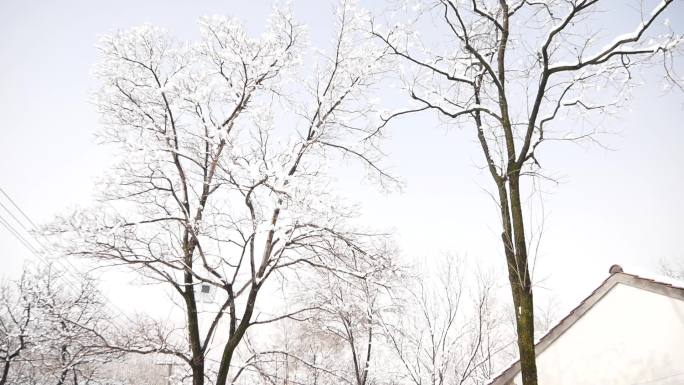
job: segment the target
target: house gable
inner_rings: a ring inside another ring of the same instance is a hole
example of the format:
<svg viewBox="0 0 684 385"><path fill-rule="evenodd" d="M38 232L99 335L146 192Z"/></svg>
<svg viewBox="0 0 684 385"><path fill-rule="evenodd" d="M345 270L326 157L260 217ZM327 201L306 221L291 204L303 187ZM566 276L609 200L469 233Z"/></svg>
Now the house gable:
<svg viewBox="0 0 684 385"><path fill-rule="evenodd" d="M651 378L663 372L669 372L664 368L675 365L684 366L684 353L677 353L678 349L674 347L662 333L669 333L672 328L678 336L671 336L680 344L684 343L684 288L624 273L620 270L615 272L578 306L543 337L536 345L540 384L553 378L551 383L558 385L565 384L563 378L571 378L568 383L581 383L582 374L569 375L600 362L607 366L614 365L629 365L629 359L638 359L645 364L645 360L638 350L641 345L654 351L649 353L656 362L650 364L651 368L640 374L638 378ZM502 385L519 384L519 364L517 362L488 383L492 385ZM593 374L587 383L622 383L595 379L601 375L592 369ZM637 341L644 333L657 340L652 347L649 340ZM612 350L637 349L632 357ZM620 369L614 368L607 375L614 379L620 379L615 371ZM682 374L677 383L684 381L684 372ZM631 364L634 369L640 366L637 362ZM591 354L599 354L592 359ZM632 336L625 340L625 335ZM611 357L617 358L612 363Z"/></svg>

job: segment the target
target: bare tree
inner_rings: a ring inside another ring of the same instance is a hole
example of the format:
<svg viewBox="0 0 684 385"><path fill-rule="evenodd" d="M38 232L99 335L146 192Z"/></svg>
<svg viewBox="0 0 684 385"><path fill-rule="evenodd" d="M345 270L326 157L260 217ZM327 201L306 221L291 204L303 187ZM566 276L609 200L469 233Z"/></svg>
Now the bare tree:
<svg viewBox="0 0 684 385"><path fill-rule="evenodd" d="M672 59L682 40L681 34L675 33L667 21L662 26L659 22L675 1L665 0L654 6L639 1L636 8L642 10L640 20L634 20L634 29L624 34L609 30L601 30L601 16L610 17L617 2L595 0L495 1L428 0L413 2L408 24L389 19L387 28L374 23L373 33L402 63L404 70L400 76L414 106L386 115L378 133L392 120L408 114L427 110L434 111L448 123L471 127L481 148L487 170L497 188L493 194L498 204L502 231L501 236L515 312L522 377L524 385L537 385L534 345L534 310L529 243L526 233L524 204L520 196L526 192L523 176L540 177L539 148L545 142L583 139L592 140L600 129L587 122L588 117L619 111L630 91L637 83L635 75L638 69L651 64L664 64L666 79L680 80L674 70ZM567 121L572 121L574 127L568 128ZM438 34L430 34L433 25ZM443 40L434 36L449 36Z"/></svg>
<svg viewBox="0 0 684 385"><path fill-rule="evenodd" d="M321 308L321 312L317 315L316 320L326 333L342 342L345 351L349 353L346 358L344 367L348 368L346 372L351 384L356 385L365 385L369 383L369 376L374 354L377 350L379 329L376 319L379 311L378 293L366 279L356 285L352 285L336 282L331 285L327 286L327 293L321 293L326 302Z"/></svg>
<svg viewBox="0 0 684 385"><path fill-rule="evenodd" d="M351 279L329 271L320 271L317 277L312 277L309 284L304 286L306 293L299 299L305 303L319 303L308 322L308 332L316 336L311 341L311 345L316 344L318 340L330 341L332 345L337 347L337 354L328 360L318 358L318 365L329 368L329 372L336 372L338 376L351 385L365 385L386 382L392 373L387 373L387 350L385 346L381 319L384 314L397 312L396 297L397 291L403 284L401 280L403 269L390 263L371 265L362 261L355 261L357 268L368 273L361 279ZM358 266L361 262L366 266ZM388 251L392 256L394 251ZM310 349L316 354L315 349Z"/></svg>
<svg viewBox="0 0 684 385"><path fill-rule="evenodd" d="M659 269L660 273L668 277L679 280L684 280L684 264L681 260L671 259L672 260L662 259L659 264Z"/></svg>
<svg viewBox="0 0 684 385"><path fill-rule="evenodd" d="M102 141L117 146L121 161L102 184L101 206L63 217L47 228L65 254L84 257L102 264L127 267L151 282L167 286L184 315L183 326L148 320L131 330L126 341L106 341L105 346L130 352L165 354L187 365L193 385L209 382L225 385L236 354L248 328L297 316L308 309L295 309L268 318L260 317L258 299L272 276L282 277L308 269L323 269L343 275L363 277L367 272L355 270L347 259L383 260L372 246L376 236L352 230L346 220L354 214L333 193L327 163L342 157L358 160L383 184L395 181L381 169L376 144L362 140L372 132L368 121L374 109L367 101L376 78L383 73L385 51L377 49L360 28L367 18L351 1L342 1L335 16L335 35L330 52L308 50L301 27L286 7L273 12L266 32L259 38L251 38L237 20L221 16L201 19L201 39L193 43L178 43L157 27L146 26L106 36L100 46L102 62L95 70L103 85L94 102L103 116ZM216 292L215 300L201 311L198 298L203 291ZM303 58L315 58L313 62L302 64Z"/></svg>
<svg viewBox="0 0 684 385"><path fill-rule="evenodd" d="M494 299L494 289L493 280L481 273L465 275L464 261L449 256L442 261L434 264L433 268L405 282L406 288L400 311L387 314L382 320L385 337L390 348L390 355L398 359L397 365L407 382L414 385L429 384L435 385L454 384L483 384L497 369L497 357L510 346L510 335L506 335L506 329Z"/></svg>
<svg viewBox="0 0 684 385"><path fill-rule="evenodd" d="M383 247L376 254L385 255L384 259L368 259L353 255L348 259L343 271L355 271L363 274L348 274L336 269L318 269L298 274L297 279L287 283L282 302L294 302L295 308L308 308L307 312L303 313L281 325L277 339L250 344L249 355L239 375L250 374L261 381L309 384L344 383L350 385L364 385L385 383L387 379L379 360L385 360L386 351L383 347L380 314L390 311L394 308L393 294L400 285L401 268L392 260L397 251ZM377 246L386 246L384 241Z"/></svg>
<svg viewBox="0 0 684 385"><path fill-rule="evenodd" d="M92 279L86 276L77 284L68 284L59 278L65 273L52 266L26 268L18 281L5 283L2 288L0 322L2 340L3 372L0 382L48 384L64 385L68 384L89 383L97 384L107 380L99 371L104 365L117 357L115 352L98 347L99 335L107 334L112 327L109 315Z"/></svg>
<svg viewBox="0 0 684 385"><path fill-rule="evenodd" d="M29 328L36 317L32 315L32 303L21 293L25 291L26 282L23 274L21 279L13 285L6 283L0 288L0 299L2 308L0 310L0 354L2 354L2 374L0 378L0 385L4 385L7 381L10 373L10 369L14 362L20 359L22 351L26 350L28 343L27 338L29 333Z"/></svg>

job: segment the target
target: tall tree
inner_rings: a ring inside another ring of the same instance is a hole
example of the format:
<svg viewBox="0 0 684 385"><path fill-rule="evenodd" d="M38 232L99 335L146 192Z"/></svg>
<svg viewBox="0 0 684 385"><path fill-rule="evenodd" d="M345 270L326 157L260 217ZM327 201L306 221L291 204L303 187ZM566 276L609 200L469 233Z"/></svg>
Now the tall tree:
<svg viewBox="0 0 684 385"><path fill-rule="evenodd" d="M103 263L126 266L150 281L163 284L172 292L184 315L182 334L173 326L150 320L138 326L139 337L109 346L139 353L162 353L175 358L189 367L193 385L203 385L207 378L219 385L225 385L247 328L298 315L308 309L295 309L268 319L259 316L258 299L272 277L296 273L301 269L324 269L362 278L366 272L355 271L346 259L385 259L373 235L354 231L345 222L354 213L335 197L327 164L342 157L358 160L383 183L394 181L377 165L380 155L374 144L362 140L372 128L366 123L374 108L367 103L370 88L384 69L384 52L375 48L361 27L367 19L352 1L344 0L335 14L335 33L330 51L309 50L302 27L293 19L290 8L276 8L269 19L267 30L258 38L251 38L237 19L222 17L203 18L200 22L201 38L193 43L179 43L159 28L144 26L106 36L100 46L102 61L95 70L103 84L94 101L102 116L101 141L115 145L121 161L103 181L100 206L63 217L50 226L65 254L84 257ZM202 310L210 319L202 320L199 301L204 291L216 293L213 303Z"/></svg>
<svg viewBox="0 0 684 385"><path fill-rule="evenodd" d="M604 28L601 17L611 17L622 2L594 0L496 0L428 0L401 2L409 15L409 21L400 23L391 17L384 28L375 22L373 33L402 63L401 79L413 105L385 116L378 133L392 120L410 113L432 110L449 123L470 127L480 146L486 167L494 184L501 222L501 242L506 262L515 313L522 378L525 385L537 385L534 343L533 285L522 195L525 190L524 176L540 176L539 151L541 144L549 141L591 139L597 127L576 124L593 113L602 114L619 111L632 87L637 84L635 73L643 66L663 63L668 80L678 80L672 66L673 52L680 46L682 36L672 30L665 18L666 11L675 6L674 0L664 0L653 6L644 1L635 3L640 12L624 35L614 28ZM401 8L392 15L402 15ZM573 121L572 128L563 123Z"/></svg>

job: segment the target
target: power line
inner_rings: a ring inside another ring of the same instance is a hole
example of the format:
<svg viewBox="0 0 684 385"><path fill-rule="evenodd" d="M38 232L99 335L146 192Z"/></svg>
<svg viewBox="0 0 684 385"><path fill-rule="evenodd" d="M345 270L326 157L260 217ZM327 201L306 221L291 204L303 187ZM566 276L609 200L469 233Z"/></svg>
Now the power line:
<svg viewBox="0 0 684 385"><path fill-rule="evenodd" d="M40 247L40 248L34 246L8 221L0 214L0 223L34 256L46 265L57 264L64 272L72 277L78 282L80 279L74 272L81 274L75 266L69 260L64 260L69 264L70 268L68 268L58 260L48 261L47 257L40 254L47 254L48 247L37 238L32 231L27 228L5 205L0 202L0 206L15 220ZM34 231L38 227L5 190L0 187L0 191L14 207L26 220L31 226ZM124 316L129 322L134 323L134 321L121 309L113 303L105 296L101 295L101 298L112 308L120 315ZM62 276L62 280L78 293L77 283L72 282ZM120 327L125 325L119 324Z"/></svg>
<svg viewBox="0 0 684 385"><path fill-rule="evenodd" d="M55 264L59 265L63 272L69 275L76 280L76 282L70 281L66 276L62 276L59 278L77 293L81 290L77 286L80 279L71 271L67 269L57 261L50 261L40 254L44 252L37 249L12 226L0 213L0 223L25 247L26 247L29 252L41 262L48 266ZM102 296L103 299L113 306L113 305L106 297ZM118 308L120 314L128 317Z"/></svg>
<svg viewBox="0 0 684 385"><path fill-rule="evenodd" d="M16 203L5 191L2 187L0 187L0 191L9 201L23 216L31 225L34 229L38 227L28 216Z"/></svg>
<svg viewBox="0 0 684 385"><path fill-rule="evenodd" d="M77 293L81 290L78 287L78 282L80 278L58 261L50 261L41 255L41 251L37 249L25 238L0 214L0 222L29 252L36 258L46 266L54 265L58 265L63 272L71 276L76 282L68 279L66 275L61 276L60 278L63 282ZM115 309L114 313L125 317L128 321L133 322L122 310L112 303L109 299L102 295L100 296L110 307ZM113 322L118 322L119 327L126 326L117 319L112 317Z"/></svg>
<svg viewBox="0 0 684 385"><path fill-rule="evenodd" d="M20 234L14 229L10 223L8 223L0 214L0 221L7 230L25 247L32 253L35 254L37 253L37 250Z"/></svg>
<svg viewBox="0 0 684 385"><path fill-rule="evenodd" d="M26 213L9 195L5 190L0 187L0 193L2 193L12 205L30 225L33 230L37 229L38 227ZM7 211L12 218L29 234L34 241L42 247L44 253L49 249L42 241L35 237L31 230L24 225L5 205L0 202L0 206ZM64 260L73 270L78 272L78 268L72 264L69 260ZM64 268L60 261L59 263L62 268Z"/></svg>
<svg viewBox="0 0 684 385"><path fill-rule="evenodd" d="M0 201L0 207L1 207L6 211L7 211L12 218L26 231L28 231L28 230L14 214ZM2 190L1 187L0 190ZM3 193L4 195L4 190Z"/></svg>

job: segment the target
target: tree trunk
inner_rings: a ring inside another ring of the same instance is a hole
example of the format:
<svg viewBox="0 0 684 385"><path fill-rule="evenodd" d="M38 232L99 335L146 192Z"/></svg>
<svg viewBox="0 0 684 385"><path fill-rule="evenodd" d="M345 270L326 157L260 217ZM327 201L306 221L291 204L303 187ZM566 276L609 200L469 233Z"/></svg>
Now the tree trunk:
<svg viewBox="0 0 684 385"><path fill-rule="evenodd" d="M519 180L520 174L517 168L509 174L509 190L512 225L513 244L504 240L504 246L511 251L507 253L509 279L515 308L517 332L517 339L520 357L520 365L523 385L537 385L537 377L536 358L534 342L534 308L531 276L529 270L524 224L520 197ZM510 255L514 256L511 261Z"/></svg>
<svg viewBox="0 0 684 385"><path fill-rule="evenodd" d="M520 354L520 363L523 385L537 385L537 376L536 359L534 343L534 326L533 303L533 295L531 290L519 290L517 295L518 297L518 302L516 314L517 320L518 346Z"/></svg>
<svg viewBox="0 0 684 385"><path fill-rule="evenodd" d="M227 381L230 366L234 352L241 340L250 324L258 292L260 288L258 284L253 283L251 290L247 299L246 307L239 324L234 333L230 337L224 348L217 376L216 385L225 385Z"/></svg>
<svg viewBox="0 0 684 385"><path fill-rule="evenodd" d="M204 360L202 359L203 360L198 360L193 362L191 366L192 373L193 385L200 385L204 384Z"/></svg>
<svg viewBox="0 0 684 385"><path fill-rule="evenodd" d="M192 371L193 385L204 385L204 357L202 348L199 327L197 305L195 297L192 277L190 273L185 273L186 290L184 297L186 303L188 327L188 335L192 356L192 360L191 367Z"/></svg>
<svg viewBox="0 0 684 385"><path fill-rule="evenodd" d="M10 363L9 359L5 359L7 360L4 365L3 369L2 374L0 377L0 385L5 385L5 384L7 380L10 367Z"/></svg>

